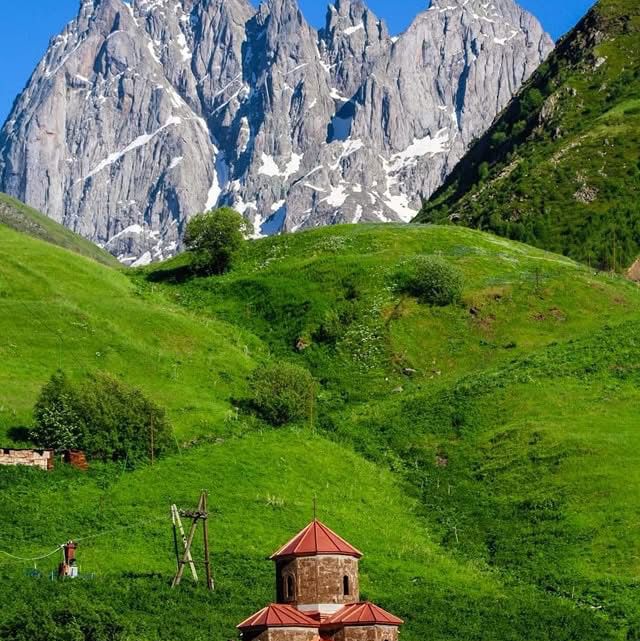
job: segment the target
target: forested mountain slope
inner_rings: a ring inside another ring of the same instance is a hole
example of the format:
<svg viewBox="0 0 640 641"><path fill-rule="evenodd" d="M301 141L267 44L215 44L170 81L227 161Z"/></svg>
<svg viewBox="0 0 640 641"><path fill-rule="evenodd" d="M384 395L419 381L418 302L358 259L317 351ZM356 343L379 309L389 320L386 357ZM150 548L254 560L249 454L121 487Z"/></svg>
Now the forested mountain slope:
<svg viewBox="0 0 640 641"><path fill-rule="evenodd" d="M531 243L605 269L622 269L630 266L640 253L640 211L637 200L640 184L640 4L634 0L600 0L574 30L568 34L485 135L475 144L444 185L423 208L417 219L421 222L450 222L472 226Z"/></svg>

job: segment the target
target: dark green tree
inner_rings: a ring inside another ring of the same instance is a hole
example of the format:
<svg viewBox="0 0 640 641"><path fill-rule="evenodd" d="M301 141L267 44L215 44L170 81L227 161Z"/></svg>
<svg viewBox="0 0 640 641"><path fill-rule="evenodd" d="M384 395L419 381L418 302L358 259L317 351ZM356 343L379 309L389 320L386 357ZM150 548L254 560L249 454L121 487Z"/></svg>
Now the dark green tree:
<svg viewBox="0 0 640 641"><path fill-rule="evenodd" d="M207 273L221 274L228 270L244 244L245 236L249 230L249 225L242 215L230 208L224 207L207 213L199 214L190 220L187 226L185 237L185 245L192 252L194 268Z"/></svg>
<svg viewBox="0 0 640 641"><path fill-rule="evenodd" d="M79 411L83 424L83 448L90 457L105 460L127 460L132 463L143 461L162 455L172 446L172 430L163 409L154 404L139 389L128 386L108 374L98 373L88 376L80 394L81 401Z"/></svg>
<svg viewBox="0 0 640 641"><path fill-rule="evenodd" d="M84 450L90 458L104 460L127 460L133 464L159 456L172 447L173 439L171 427L163 410L147 398L140 390L126 385L110 375L101 373L87 375L80 383L73 386L63 372L57 372L43 389L34 410L36 424L31 434L33 441L39 446L65 450L75 448Z"/></svg>
<svg viewBox="0 0 640 641"><path fill-rule="evenodd" d="M34 408L34 417L35 425L31 432L31 438L39 447L65 450L72 449L78 447L82 436L82 422L78 413L79 401L77 394L64 372L58 370L43 388Z"/></svg>
<svg viewBox="0 0 640 641"><path fill-rule="evenodd" d="M489 176L490 172L490 167L488 162L484 161L479 165L478 170L478 175L480 180L482 181L486 180Z"/></svg>

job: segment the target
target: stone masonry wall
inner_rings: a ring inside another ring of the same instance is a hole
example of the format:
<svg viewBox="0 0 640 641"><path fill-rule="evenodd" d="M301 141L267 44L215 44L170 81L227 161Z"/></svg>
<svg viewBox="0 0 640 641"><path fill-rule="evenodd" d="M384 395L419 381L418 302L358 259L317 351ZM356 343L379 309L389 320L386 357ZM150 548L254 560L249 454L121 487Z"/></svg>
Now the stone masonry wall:
<svg viewBox="0 0 640 641"><path fill-rule="evenodd" d="M300 557L287 561L278 563L276 567L278 602L298 605L323 604L347 604L359 602L359 581L358 562L357 558L335 555L321 555L310 557ZM294 594L289 594L287 589L288 577L293 577ZM349 587L349 594L344 594L344 577L348 577Z"/></svg>
<svg viewBox="0 0 640 641"><path fill-rule="evenodd" d="M294 627L290 628L271 628L258 633L253 634L249 631L242 634L243 641L316 641L318 638L318 630L313 628L301 628Z"/></svg>
<svg viewBox="0 0 640 641"><path fill-rule="evenodd" d="M386 626L377 625L373 626L347 626L338 630L330 637L332 641L398 641L399 631L397 627L391 626Z"/></svg>
<svg viewBox="0 0 640 641"><path fill-rule="evenodd" d="M269 635L267 641L314 641L318 639L318 629L308 628L273 628L269 630Z"/></svg>
<svg viewBox="0 0 640 641"><path fill-rule="evenodd" d="M26 466L39 468L46 471L53 469L54 463L54 452L51 450L22 450L6 449L0 448L0 466Z"/></svg>

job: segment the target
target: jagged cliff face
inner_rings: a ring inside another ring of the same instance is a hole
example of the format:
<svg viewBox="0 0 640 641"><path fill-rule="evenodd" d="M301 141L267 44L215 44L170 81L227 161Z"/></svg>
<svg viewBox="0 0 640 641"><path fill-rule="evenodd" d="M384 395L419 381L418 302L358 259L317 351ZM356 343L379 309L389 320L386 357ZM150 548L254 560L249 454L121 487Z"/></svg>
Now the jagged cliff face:
<svg viewBox="0 0 640 641"><path fill-rule="evenodd" d="M106 248L130 265L167 257L179 249L185 223L192 214L223 204L232 205L252 221L256 235L342 222L410 220L461 157L472 139L480 135L553 47L537 21L510 0L436 0L400 38L391 38L385 25L359 0L339 0L328 9L326 26L318 33L305 22L295 0L270 0L256 9L246 0L138 0L130 5L121 0L84 0L78 16L52 42L0 133L0 188Z"/></svg>

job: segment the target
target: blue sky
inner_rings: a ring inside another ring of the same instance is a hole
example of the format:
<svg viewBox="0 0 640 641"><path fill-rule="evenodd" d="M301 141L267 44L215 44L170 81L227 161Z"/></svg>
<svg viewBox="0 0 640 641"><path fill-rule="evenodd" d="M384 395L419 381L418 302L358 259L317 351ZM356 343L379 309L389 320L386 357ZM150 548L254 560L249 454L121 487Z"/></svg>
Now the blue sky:
<svg viewBox="0 0 640 641"><path fill-rule="evenodd" d="M0 122L4 121L16 96L24 86L38 61L46 50L49 39L60 31L65 24L76 15L81 0L31 0L19 2L4 0L2 9L4 29L0 45ZM594 0L520 0L520 4L535 14L555 39L571 28L594 2ZM398 33L405 29L416 14L426 8L428 0L368 0L367 5L388 23L393 33ZM308 20L317 27L323 24L327 3L322 0L299 0L300 5Z"/></svg>

